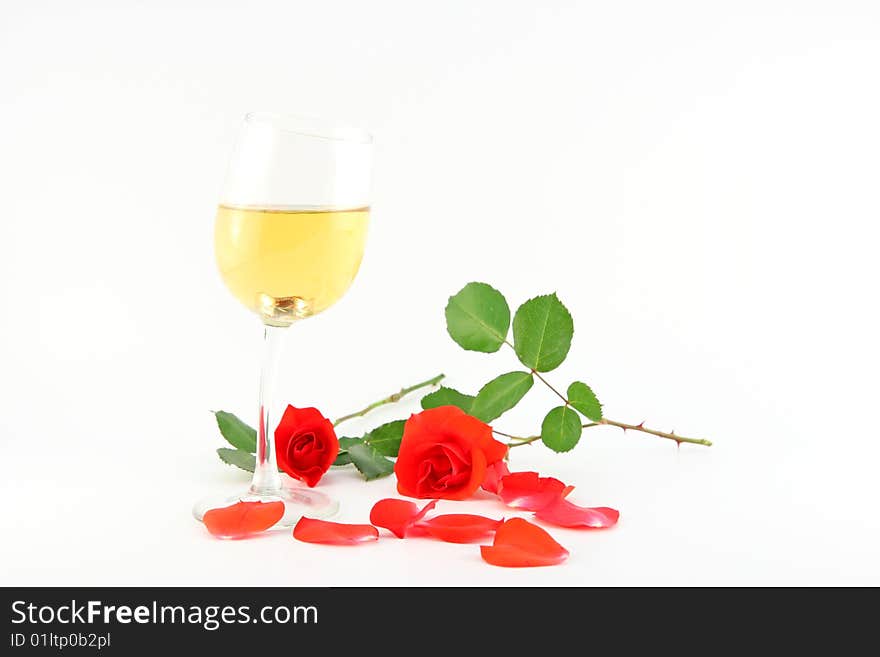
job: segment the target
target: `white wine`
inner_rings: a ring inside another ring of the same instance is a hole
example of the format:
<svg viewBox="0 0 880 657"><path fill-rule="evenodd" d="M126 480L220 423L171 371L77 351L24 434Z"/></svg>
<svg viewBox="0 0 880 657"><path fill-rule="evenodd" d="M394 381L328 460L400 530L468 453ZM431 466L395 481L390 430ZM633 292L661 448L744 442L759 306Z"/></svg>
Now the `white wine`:
<svg viewBox="0 0 880 657"><path fill-rule="evenodd" d="M359 268L364 250L370 209L366 207L345 210L235 207L221 205L218 209L215 227L215 250L218 267L226 285L238 300L261 317L266 324L285 327L296 320L319 313L335 303L347 291Z"/></svg>

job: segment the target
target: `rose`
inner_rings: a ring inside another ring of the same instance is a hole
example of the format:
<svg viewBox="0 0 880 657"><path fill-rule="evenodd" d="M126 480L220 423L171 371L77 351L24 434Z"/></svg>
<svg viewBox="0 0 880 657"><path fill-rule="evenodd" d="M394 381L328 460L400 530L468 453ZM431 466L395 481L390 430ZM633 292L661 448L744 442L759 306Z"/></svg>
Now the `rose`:
<svg viewBox="0 0 880 657"><path fill-rule="evenodd" d="M394 470L398 481L398 493L412 497L460 500L470 497L483 483L487 467L504 458L507 446L493 439L491 427L456 407L442 406L413 415L406 422L397 460Z"/></svg>
<svg viewBox="0 0 880 657"><path fill-rule="evenodd" d="M301 409L288 405L275 431L275 445L278 465L280 469L292 477L302 480L310 487L314 487L336 458L339 448L338 440L332 423L315 408L305 408Z"/></svg>

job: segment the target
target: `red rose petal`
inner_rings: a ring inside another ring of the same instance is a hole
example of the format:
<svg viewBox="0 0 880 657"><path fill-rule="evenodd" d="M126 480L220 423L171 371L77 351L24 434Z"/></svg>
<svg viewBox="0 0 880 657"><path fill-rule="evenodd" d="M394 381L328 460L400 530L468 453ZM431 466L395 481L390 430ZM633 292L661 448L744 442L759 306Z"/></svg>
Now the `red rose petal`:
<svg viewBox="0 0 880 657"><path fill-rule="evenodd" d="M563 561L567 556L559 558L555 556L545 556L510 546L485 546L480 546L482 560L492 565L503 567L537 567L557 565Z"/></svg>
<svg viewBox="0 0 880 657"><path fill-rule="evenodd" d="M401 539L405 537L408 530L428 512L435 507L437 501L433 499L420 510L414 502L389 498L378 501L372 508L370 515L370 521L373 525L387 529Z"/></svg>
<svg viewBox="0 0 880 657"><path fill-rule="evenodd" d="M491 535L496 531L503 521L470 514L443 514L418 523L419 527L423 528L431 535L440 540L453 543L467 543L476 541Z"/></svg>
<svg viewBox="0 0 880 657"><path fill-rule="evenodd" d="M498 493L504 503L512 507L535 511L551 504L562 497L566 487L564 483L552 477L540 477L537 472L526 471L509 474L501 478Z"/></svg>
<svg viewBox="0 0 880 657"><path fill-rule="evenodd" d="M550 505L539 510L535 513L535 517L539 520L563 527L599 529L613 527L619 519L619 511L606 507L587 508L576 505L566 499L560 499Z"/></svg>
<svg viewBox="0 0 880 657"><path fill-rule="evenodd" d="M248 502L240 501L230 506L213 509L206 512L203 518L203 522L210 533L218 538L231 539L242 538L262 532L274 526L284 515L285 509L283 502L277 501L268 502L254 501Z"/></svg>
<svg viewBox="0 0 880 657"><path fill-rule="evenodd" d="M502 477L509 475L510 472L506 464L502 459L487 467L486 473L482 484L482 488L487 491L494 494L498 494L500 481Z"/></svg>
<svg viewBox="0 0 880 657"><path fill-rule="evenodd" d="M371 525L363 524L350 524L330 522L303 516L293 529L293 537L298 540L309 543L341 545L353 545L378 540L378 530Z"/></svg>
<svg viewBox="0 0 880 657"><path fill-rule="evenodd" d="M488 433L481 433L476 436L476 442L485 454L487 464L493 464L504 459L508 452L509 447L505 444L492 438L491 428Z"/></svg>
<svg viewBox="0 0 880 657"><path fill-rule="evenodd" d="M498 529L492 546L481 546L481 556L489 564L504 567L530 567L556 565L563 562L569 555L568 551L558 543L543 529L521 518L514 518L503 523Z"/></svg>

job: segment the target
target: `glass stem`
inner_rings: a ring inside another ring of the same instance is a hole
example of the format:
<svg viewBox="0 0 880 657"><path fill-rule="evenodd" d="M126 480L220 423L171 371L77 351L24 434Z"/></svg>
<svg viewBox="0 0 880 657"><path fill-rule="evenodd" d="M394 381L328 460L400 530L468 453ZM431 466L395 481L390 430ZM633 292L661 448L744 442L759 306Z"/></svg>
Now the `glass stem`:
<svg viewBox="0 0 880 657"><path fill-rule="evenodd" d="M275 451L273 426L274 390L276 375L286 328L265 325L264 330L264 343L260 382L259 413L256 462L250 493L256 495L273 495L281 492L281 481L278 471Z"/></svg>

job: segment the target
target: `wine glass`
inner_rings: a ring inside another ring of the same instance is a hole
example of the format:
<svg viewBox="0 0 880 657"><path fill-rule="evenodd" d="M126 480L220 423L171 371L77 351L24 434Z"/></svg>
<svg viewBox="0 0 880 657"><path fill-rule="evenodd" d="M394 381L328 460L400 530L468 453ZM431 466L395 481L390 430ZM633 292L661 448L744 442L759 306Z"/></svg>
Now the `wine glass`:
<svg viewBox="0 0 880 657"><path fill-rule="evenodd" d="M371 137L364 131L317 119L268 113L247 114L230 162L215 222L215 250L217 264L225 285L243 305L258 316L264 325L264 351L261 376L256 461L251 487L233 494L199 501L193 511L199 521L208 510L244 501L283 501L286 511L278 526L291 526L302 516L325 517L335 513L339 505L325 494L287 477L283 481L277 469L274 440L274 380L282 343L289 327L330 307L343 296L355 277L363 255L369 216Z"/></svg>

